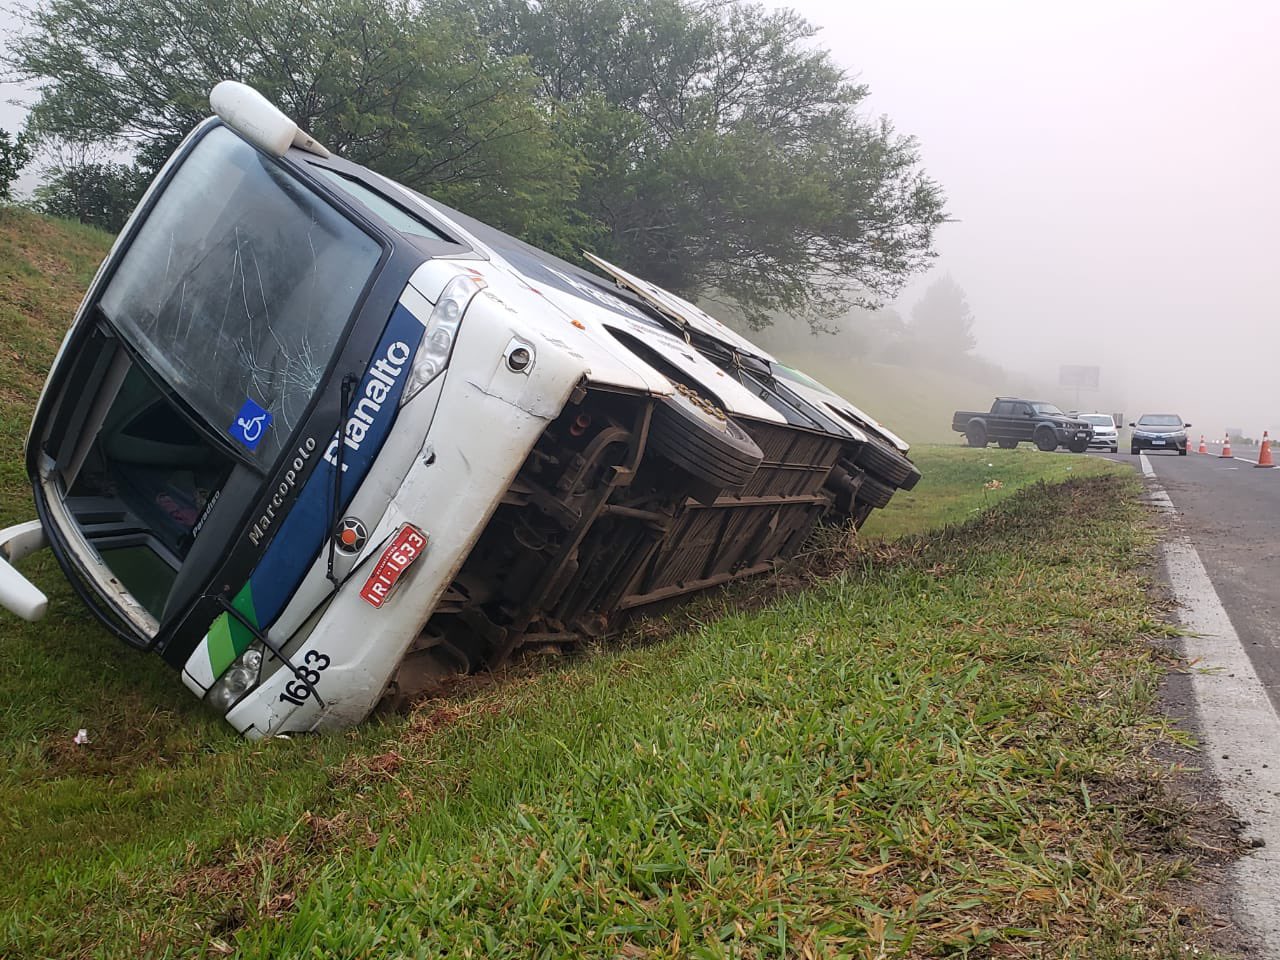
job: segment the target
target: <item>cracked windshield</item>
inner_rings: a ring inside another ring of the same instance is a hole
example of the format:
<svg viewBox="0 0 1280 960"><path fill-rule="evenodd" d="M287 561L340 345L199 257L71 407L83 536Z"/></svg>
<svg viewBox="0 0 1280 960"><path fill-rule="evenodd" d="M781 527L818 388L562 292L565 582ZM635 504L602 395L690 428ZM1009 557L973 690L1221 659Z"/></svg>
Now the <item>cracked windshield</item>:
<svg viewBox="0 0 1280 960"><path fill-rule="evenodd" d="M220 435L233 437L262 466L272 463L305 412L365 284L380 256L379 245L301 184L225 129L214 129L193 151L153 210L100 302L107 317L142 353L148 362Z"/></svg>

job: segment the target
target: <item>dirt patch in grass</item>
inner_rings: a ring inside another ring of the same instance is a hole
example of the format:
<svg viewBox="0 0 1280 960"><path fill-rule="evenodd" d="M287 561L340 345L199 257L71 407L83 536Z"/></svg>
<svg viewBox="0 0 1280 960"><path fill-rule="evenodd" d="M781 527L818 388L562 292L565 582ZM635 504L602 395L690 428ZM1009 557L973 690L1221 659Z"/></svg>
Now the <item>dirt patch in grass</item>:
<svg viewBox="0 0 1280 960"><path fill-rule="evenodd" d="M368 818L345 809L327 817L306 812L290 832L224 850L198 864L195 846L188 846L188 866L178 876L168 892L166 918L140 935L140 945L162 946L161 956L174 945L165 942L162 932L178 923L202 931L214 952L222 952L216 942L223 942L247 923L281 918L294 906L299 891L321 865L337 852L358 848L372 850L379 844L379 835L371 829ZM192 905L196 906L196 920L192 915Z"/></svg>
<svg viewBox="0 0 1280 960"><path fill-rule="evenodd" d="M210 952L221 955L233 952L226 941L256 913L264 917L279 918L295 904L296 893L289 878L261 904L254 903L265 877L282 873L288 878L289 863L296 858L294 836L282 835L261 840L251 849L228 850L221 857L197 866L189 866L176 880L169 892L169 901L203 904L203 914L198 927ZM139 938L140 956L162 956L173 947L165 938L163 925L143 931ZM302 853L313 854L333 846L339 833L326 823L317 828L317 821L304 824L304 828L323 835L320 844L303 846ZM195 849L188 847L189 857L194 857Z"/></svg>
<svg viewBox="0 0 1280 960"><path fill-rule="evenodd" d="M87 742L77 743L78 729L48 733L40 738L40 752L46 764L43 779L64 776L118 778L140 768L173 762L178 757L168 749L163 732L175 723L174 715L156 709L136 694L115 705L110 717L85 730Z"/></svg>
<svg viewBox="0 0 1280 960"><path fill-rule="evenodd" d="M215 899L238 899L245 891L254 888L257 880L265 870L283 863L293 847L293 840L288 834L259 841L252 850L227 850L224 856L199 866L193 866L177 878L170 891L173 896L183 898L190 897L203 901ZM189 849L189 853L194 855L195 851Z"/></svg>
<svg viewBox="0 0 1280 960"><path fill-rule="evenodd" d="M339 768L333 778L335 785L363 787L378 783L393 782L406 760L398 750L393 749L373 756L354 756L347 759Z"/></svg>

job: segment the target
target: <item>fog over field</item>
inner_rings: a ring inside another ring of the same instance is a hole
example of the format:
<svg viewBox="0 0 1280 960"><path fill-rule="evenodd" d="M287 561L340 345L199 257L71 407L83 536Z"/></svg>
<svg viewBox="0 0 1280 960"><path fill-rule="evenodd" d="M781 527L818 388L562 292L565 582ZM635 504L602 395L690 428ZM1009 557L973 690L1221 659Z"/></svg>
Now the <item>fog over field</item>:
<svg viewBox="0 0 1280 960"><path fill-rule="evenodd" d="M1102 371L1096 406L1132 415L1154 409L1177 411L1211 437L1231 425L1253 433L1280 428L1280 400L1272 382L1280 346L1276 265L1280 215L1280 143L1275 102L1280 80L1274 40L1280 33L1280 5L1239 0L1218 3L1142 0L1043 3L928 0L797 1L789 4L823 29L816 39L870 87L869 110L889 115L899 130L919 137L924 166L945 188L954 222L940 229L934 274L911 285L897 305L904 317L932 277L947 272L964 288L973 311L977 353L1056 386L1059 364L1098 365ZM1074 406L1076 391L1058 388L1047 399ZM1081 392L1082 407L1092 407L1089 390Z"/></svg>

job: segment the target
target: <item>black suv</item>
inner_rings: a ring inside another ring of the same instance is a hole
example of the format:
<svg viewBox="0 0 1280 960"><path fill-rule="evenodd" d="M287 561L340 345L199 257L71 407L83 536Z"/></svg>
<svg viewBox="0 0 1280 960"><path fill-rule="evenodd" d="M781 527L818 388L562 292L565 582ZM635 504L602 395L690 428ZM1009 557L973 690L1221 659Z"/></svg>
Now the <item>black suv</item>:
<svg viewBox="0 0 1280 960"><path fill-rule="evenodd" d="M1136 421L1129 424L1132 429L1131 440L1131 455L1137 455L1143 450L1176 450L1179 455L1187 455L1188 439L1184 429L1191 427L1191 423L1184 423L1181 416L1174 414L1144 414Z"/></svg>

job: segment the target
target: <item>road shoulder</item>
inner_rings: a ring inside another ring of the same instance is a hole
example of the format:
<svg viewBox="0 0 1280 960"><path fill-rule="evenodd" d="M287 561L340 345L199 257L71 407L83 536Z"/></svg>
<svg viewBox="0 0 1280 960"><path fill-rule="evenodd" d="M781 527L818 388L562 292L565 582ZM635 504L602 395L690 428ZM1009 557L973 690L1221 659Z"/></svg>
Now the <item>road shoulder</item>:
<svg viewBox="0 0 1280 960"><path fill-rule="evenodd" d="M1257 956L1280 959L1280 756L1280 721L1191 540L1171 527L1161 550L1163 573L1178 605L1177 620L1186 632L1178 647L1188 666L1189 685L1205 770L1218 785L1223 800L1237 813L1252 851L1229 868L1228 881L1233 910L1240 926L1257 940ZM1144 456L1141 461L1150 503L1158 512L1173 515L1177 509Z"/></svg>

